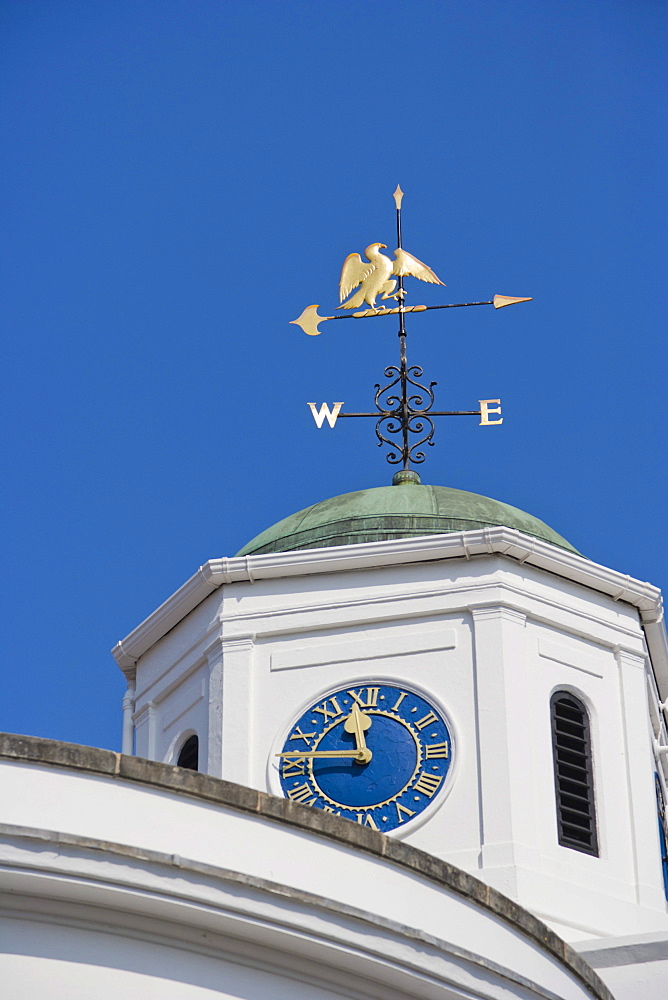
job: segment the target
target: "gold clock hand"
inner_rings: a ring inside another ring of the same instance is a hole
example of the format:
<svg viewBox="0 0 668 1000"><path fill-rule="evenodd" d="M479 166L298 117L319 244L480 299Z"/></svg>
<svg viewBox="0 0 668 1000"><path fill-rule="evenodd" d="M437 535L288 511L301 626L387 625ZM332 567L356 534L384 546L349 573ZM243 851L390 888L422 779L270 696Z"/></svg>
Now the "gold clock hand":
<svg viewBox="0 0 668 1000"><path fill-rule="evenodd" d="M367 763L371 760L372 751L365 747L352 751L333 751L289 752L276 754L276 756L289 758L296 757L300 758L304 757L315 758L352 758L361 763Z"/></svg>
<svg viewBox="0 0 668 1000"><path fill-rule="evenodd" d="M355 735L357 749L362 750L366 749L366 743L364 733L371 725L371 720L367 715L362 713L356 703L354 703L350 714L346 719L344 723L344 727L345 731Z"/></svg>

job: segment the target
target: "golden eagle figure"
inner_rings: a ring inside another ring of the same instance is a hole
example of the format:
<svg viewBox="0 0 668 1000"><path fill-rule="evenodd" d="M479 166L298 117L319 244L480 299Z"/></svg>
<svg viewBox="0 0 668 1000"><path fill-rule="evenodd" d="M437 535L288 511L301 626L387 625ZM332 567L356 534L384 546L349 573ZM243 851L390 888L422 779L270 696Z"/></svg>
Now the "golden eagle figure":
<svg viewBox="0 0 668 1000"><path fill-rule="evenodd" d="M412 276L426 282L444 285L431 268L406 251L400 248L394 251L395 261L380 253L380 248L387 248L383 243L375 243L368 246L364 252L368 262L364 262L358 253L351 253L344 261L339 284L341 304L338 309L349 309L358 308L365 302L373 309L377 308L375 302L378 295L383 299L393 299L398 300L401 293L394 291L397 283L396 277ZM357 286L361 286L357 292L344 302L346 298Z"/></svg>

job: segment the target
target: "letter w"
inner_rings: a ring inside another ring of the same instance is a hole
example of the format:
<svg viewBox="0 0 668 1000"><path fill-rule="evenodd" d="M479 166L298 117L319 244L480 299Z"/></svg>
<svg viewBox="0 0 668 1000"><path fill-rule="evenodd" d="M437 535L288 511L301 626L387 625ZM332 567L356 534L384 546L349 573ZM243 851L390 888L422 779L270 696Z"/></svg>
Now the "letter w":
<svg viewBox="0 0 668 1000"><path fill-rule="evenodd" d="M341 408L344 404L343 402L334 402L331 412L327 403L322 404L319 410L316 409L316 405L311 402L307 404L310 408L317 427L321 429L326 418L331 428L334 428L336 422L340 412Z"/></svg>

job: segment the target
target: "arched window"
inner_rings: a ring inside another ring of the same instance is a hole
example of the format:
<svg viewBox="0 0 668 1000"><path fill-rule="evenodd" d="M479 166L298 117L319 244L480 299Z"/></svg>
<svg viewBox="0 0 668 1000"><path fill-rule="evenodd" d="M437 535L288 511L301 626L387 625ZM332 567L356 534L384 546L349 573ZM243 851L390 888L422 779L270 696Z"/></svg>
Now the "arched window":
<svg viewBox="0 0 668 1000"><path fill-rule="evenodd" d="M562 691L554 694L551 700L552 733L559 844L592 855L598 856L598 850L589 719L587 711L583 703L570 693Z"/></svg>
<svg viewBox="0 0 668 1000"><path fill-rule="evenodd" d="M177 761L177 766L193 770L198 770L199 743L197 735L192 735L186 740L181 749Z"/></svg>

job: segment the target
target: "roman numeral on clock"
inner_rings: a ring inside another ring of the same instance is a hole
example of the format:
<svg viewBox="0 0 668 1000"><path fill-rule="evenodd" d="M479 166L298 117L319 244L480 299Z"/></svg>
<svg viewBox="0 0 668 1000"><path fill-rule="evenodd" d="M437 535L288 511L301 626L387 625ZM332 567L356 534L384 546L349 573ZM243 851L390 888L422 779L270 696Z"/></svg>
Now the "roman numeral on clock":
<svg viewBox="0 0 668 1000"><path fill-rule="evenodd" d="M422 730L424 728L428 725L432 724L438 721L437 717L431 710L429 713L420 719L415 722L415 725L418 730Z"/></svg>
<svg viewBox="0 0 668 1000"><path fill-rule="evenodd" d="M299 757L292 760L285 760L282 769L282 774L283 778L288 778L305 775L306 758L302 757Z"/></svg>
<svg viewBox="0 0 668 1000"><path fill-rule="evenodd" d="M322 714L324 724L330 718L334 719L343 713L335 697L333 697L324 701L321 706L314 708L312 712Z"/></svg>
<svg viewBox="0 0 668 1000"><path fill-rule="evenodd" d="M395 803L397 811L398 823L400 824L404 822L404 815L408 819L414 815L415 815L415 812L402 805L398 802Z"/></svg>
<svg viewBox="0 0 668 1000"><path fill-rule="evenodd" d="M375 830L379 830L379 829L372 815L368 814L357 814L357 820L358 824L367 826Z"/></svg>
<svg viewBox="0 0 668 1000"><path fill-rule="evenodd" d="M448 742L443 742L441 743L425 744L425 754L426 758L447 758L449 753Z"/></svg>
<svg viewBox="0 0 668 1000"><path fill-rule="evenodd" d="M412 790L423 794L430 798L434 795L443 780L443 776L437 776L422 772Z"/></svg>
<svg viewBox="0 0 668 1000"><path fill-rule="evenodd" d="M313 791L307 783L303 783L302 785L287 791L287 795L291 800L305 805L312 806L316 801L317 796L310 799L310 801L305 801L310 798L308 797L313 795Z"/></svg>
<svg viewBox="0 0 668 1000"><path fill-rule="evenodd" d="M394 705L393 705L391 710L396 712L399 708L403 699L407 697L407 692L402 691Z"/></svg>
<svg viewBox="0 0 668 1000"><path fill-rule="evenodd" d="M377 703L379 691L379 687L368 687L366 688L361 688L357 691L351 689L347 692L361 708L366 708L377 707ZM366 690L366 700L363 699L363 692Z"/></svg>
<svg viewBox="0 0 668 1000"><path fill-rule="evenodd" d="M311 746L311 739L316 736L316 732L310 733L303 733L300 728L297 726L294 733L290 735L289 739L292 740L303 739L307 746Z"/></svg>

